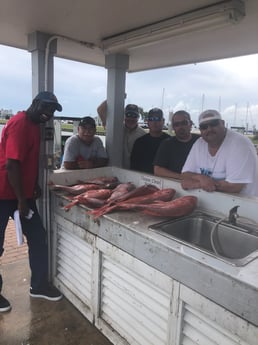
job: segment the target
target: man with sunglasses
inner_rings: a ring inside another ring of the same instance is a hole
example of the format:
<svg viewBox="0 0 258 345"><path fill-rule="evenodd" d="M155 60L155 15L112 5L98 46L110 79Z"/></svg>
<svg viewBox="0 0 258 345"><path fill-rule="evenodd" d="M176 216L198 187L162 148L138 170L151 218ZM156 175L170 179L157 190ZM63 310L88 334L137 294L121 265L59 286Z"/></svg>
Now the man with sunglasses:
<svg viewBox="0 0 258 345"><path fill-rule="evenodd" d="M219 112L215 110L206 110L199 115L199 126L201 133L201 138L196 141L189 154L182 171L182 187L185 189L202 189L208 192L219 191L229 193L238 193L249 196L258 196L258 161L256 151L252 142L245 136L236 132L226 129L223 121Z"/></svg>
<svg viewBox="0 0 258 345"><path fill-rule="evenodd" d="M135 140L142 136L146 134L143 128L138 126L138 122L140 115L138 106L134 104L129 104L125 107L124 116L124 127L123 154L123 158L122 167L126 169L130 169L130 158L132 150ZM107 101L105 100L98 106L97 111L100 118L104 127L106 126L107 108Z"/></svg>
<svg viewBox="0 0 258 345"><path fill-rule="evenodd" d="M124 127L124 134L123 155L123 168L128 169L130 169L130 160L131 154L135 141L139 138L145 135L146 135L146 133L144 129L138 126L138 121L140 116L139 113L139 109L137 105L132 104L128 104L125 108Z"/></svg>
<svg viewBox="0 0 258 345"><path fill-rule="evenodd" d="M170 137L168 134L163 132L164 121L163 112L160 108L154 108L149 111L147 120L148 120L149 133L137 139L134 144L131 155L131 169L138 171L145 172L151 174L154 172L153 168L153 164L154 158L161 142L166 139Z"/></svg>
<svg viewBox="0 0 258 345"><path fill-rule="evenodd" d="M36 199L40 197L40 189L37 183L40 144L40 125L45 123L52 118L55 111L61 111L62 107L53 93L46 91L42 91L36 96L29 108L25 111L20 111L8 121L2 131L0 145L0 253L0 257L4 251L4 237L6 228L10 217L14 218L14 212L18 209L23 233L25 235L29 249L29 260L31 272L31 282L30 297L43 298L52 301L58 301L63 297L58 290L49 284L48 279L48 256L47 235L38 212L36 204ZM8 300L1 295L2 283L2 277L0 274L0 312L6 312L10 310L11 306Z"/></svg>
<svg viewBox="0 0 258 345"><path fill-rule="evenodd" d="M194 143L200 136L197 134L192 134L191 131L192 127L192 123L191 118L189 113L183 110L179 110L173 114L172 121L172 125L175 135L163 141L160 145L156 154L154 161L154 174L158 176L179 179L181 179L181 171L187 157Z"/></svg>

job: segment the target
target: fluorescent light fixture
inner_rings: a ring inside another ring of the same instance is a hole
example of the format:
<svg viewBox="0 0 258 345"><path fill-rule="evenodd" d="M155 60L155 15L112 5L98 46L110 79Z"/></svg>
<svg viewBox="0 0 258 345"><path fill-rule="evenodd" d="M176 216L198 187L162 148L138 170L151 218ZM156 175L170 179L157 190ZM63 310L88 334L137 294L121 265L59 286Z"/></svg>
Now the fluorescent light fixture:
<svg viewBox="0 0 258 345"><path fill-rule="evenodd" d="M104 38L101 43L103 50L110 53L125 49L134 48L149 45L162 40L168 39L172 37L199 31L208 30L221 27L230 24L232 25L238 23L245 15L245 3L241 0L229 0L225 1L221 1L217 3L188 12L147 25L140 27L121 33Z"/></svg>

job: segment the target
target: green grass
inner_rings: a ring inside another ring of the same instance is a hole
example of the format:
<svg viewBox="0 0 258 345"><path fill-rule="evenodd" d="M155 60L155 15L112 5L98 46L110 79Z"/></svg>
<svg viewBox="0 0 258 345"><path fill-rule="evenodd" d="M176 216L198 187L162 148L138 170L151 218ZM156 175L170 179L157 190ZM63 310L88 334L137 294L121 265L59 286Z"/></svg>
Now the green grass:
<svg viewBox="0 0 258 345"><path fill-rule="evenodd" d="M73 125L71 124L62 123L61 125L61 129L64 131L71 132L73 132ZM105 135L105 130L103 126L97 126L96 129L97 134L100 135ZM0 119L0 124L4 125L7 121L8 120L2 119Z"/></svg>
<svg viewBox="0 0 258 345"><path fill-rule="evenodd" d="M68 124L63 123L61 124L61 128L63 131L72 132L73 132L73 126L72 124ZM97 126L96 128L96 132L100 135L101 135L105 134L105 130L103 126Z"/></svg>

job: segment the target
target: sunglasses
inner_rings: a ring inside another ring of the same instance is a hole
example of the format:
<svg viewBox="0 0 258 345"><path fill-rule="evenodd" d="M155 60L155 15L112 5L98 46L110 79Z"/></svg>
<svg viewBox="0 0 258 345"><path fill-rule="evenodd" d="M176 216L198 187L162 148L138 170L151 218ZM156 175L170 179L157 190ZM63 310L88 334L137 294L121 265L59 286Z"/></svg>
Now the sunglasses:
<svg viewBox="0 0 258 345"><path fill-rule="evenodd" d="M189 120L183 120L181 121L175 122L173 123L173 127L188 126L189 124Z"/></svg>
<svg viewBox="0 0 258 345"><path fill-rule="evenodd" d="M153 121L157 122L162 120L162 118L158 116L149 116L148 119L148 121Z"/></svg>
<svg viewBox="0 0 258 345"><path fill-rule="evenodd" d="M201 130L205 130L209 128L207 127L215 127L219 125L220 121L221 120L216 119L214 120L213 120L207 123L201 124L199 125L199 129Z"/></svg>
<svg viewBox="0 0 258 345"><path fill-rule="evenodd" d="M133 113L128 113L124 116L126 116L126 118L138 118L138 115L137 115Z"/></svg>

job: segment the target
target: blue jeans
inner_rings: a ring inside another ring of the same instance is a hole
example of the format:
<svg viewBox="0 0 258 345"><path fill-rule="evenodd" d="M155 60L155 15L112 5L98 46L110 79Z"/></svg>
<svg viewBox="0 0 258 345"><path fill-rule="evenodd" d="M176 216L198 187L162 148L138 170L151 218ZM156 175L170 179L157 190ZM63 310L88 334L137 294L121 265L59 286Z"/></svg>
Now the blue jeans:
<svg viewBox="0 0 258 345"><path fill-rule="evenodd" d="M31 272L31 287L34 289L43 289L48 283L48 256L47 235L46 231L43 226L40 216L37 209L35 200L31 199L27 201L29 206L34 212L34 213L31 219L22 218L21 222L23 233L26 237L29 250L29 261ZM4 249L4 243L5 231L10 217L14 218L13 217L14 212L17 208L17 200L0 200L0 256L2 256ZM2 288L2 278L0 273L0 293Z"/></svg>

